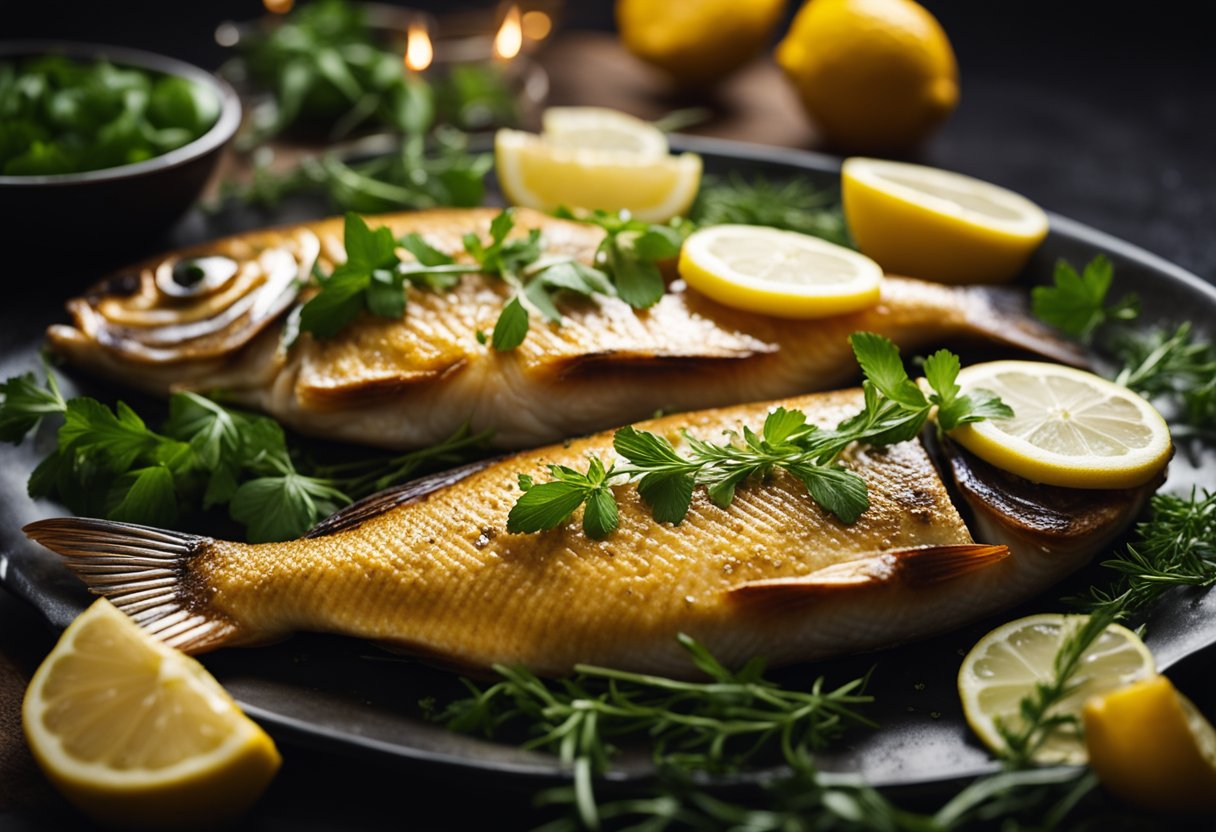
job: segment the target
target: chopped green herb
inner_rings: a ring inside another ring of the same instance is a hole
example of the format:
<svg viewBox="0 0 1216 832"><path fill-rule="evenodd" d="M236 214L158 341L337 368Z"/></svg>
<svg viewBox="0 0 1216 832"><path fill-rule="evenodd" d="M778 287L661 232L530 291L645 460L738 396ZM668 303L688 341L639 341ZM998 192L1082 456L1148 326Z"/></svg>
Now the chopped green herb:
<svg viewBox="0 0 1216 832"><path fill-rule="evenodd" d="M564 466L548 466L554 482L533 486L530 477L521 477L522 495L508 516L508 532L527 533L551 529L565 522L584 503L583 530L596 540L616 530L617 513L606 511L606 502L614 499L610 484L636 481L639 492L659 522L681 523L690 508L694 487L703 486L716 505L729 507L739 486L781 468L801 481L815 502L845 523L854 523L869 505L865 481L836 462L842 450L856 441L881 446L911 439L920 431L935 405L947 420L944 429L986 418L1012 416L1012 411L989 391L977 391L971 397L959 396L955 381L959 367L957 358L943 349L925 362L931 394L927 397L907 375L894 344L882 336L859 331L849 338L864 375L864 410L841 422L834 430L823 430L807 422L805 413L777 408L769 414L759 435L746 426L726 443L716 444L684 434L690 452L682 455L666 438L627 426L614 435L614 449L628 464L607 467L593 455L586 475Z"/></svg>
<svg viewBox="0 0 1216 832"><path fill-rule="evenodd" d="M853 247L840 203L839 193L832 189L818 187L805 177L797 177L781 182L773 182L761 176L750 180L733 171L727 178L706 177L690 214L690 219L699 226L726 224L740 224L766 226L809 234L840 245Z"/></svg>

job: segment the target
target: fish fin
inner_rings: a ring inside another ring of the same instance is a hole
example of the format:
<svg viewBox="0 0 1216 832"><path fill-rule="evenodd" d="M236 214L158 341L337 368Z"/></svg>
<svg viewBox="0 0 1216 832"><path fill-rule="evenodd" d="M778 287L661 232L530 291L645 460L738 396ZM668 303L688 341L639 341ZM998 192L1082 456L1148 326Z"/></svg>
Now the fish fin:
<svg viewBox="0 0 1216 832"><path fill-rule="evenodd" d="M208 608L191 589L188 564L214 542L212 538L107 520L84 518L55 518L25 525L23 532L33 540L64 557L66 565L86 583L92 593L106 597L147 632L168 645L191 654L208 651L232 642L240 633L233 621Z"/></svg>
<svg viewBox="0 0 1216 832"><path fill-rule="evenodd" d="M496 458L476 462L454 469L429 475L386 489L354 503L323 520L302 536L306 539L323 537L353 528L396 507L419 501L437 491L456 483L496 462Z"/></svg>
<svg viewBox="0 0 1216 832"><path fill-rule="evenodd" d="M813 597L848 590L896 585L918 588L948 581L999 563L1010 555L1008 547L1001 545L975 544L956 544L885 551L823 568L802 576L751 581L732 587L729 591L732 597L760 600Z"/></svg>
<svg viewBox="0 0 1216 832"><path fill-rule="evenodd" d="M966 289L966 306L968 323L995 343L1014 347L1071 366L1088 369L1092 368L1092 363L1085 351L1079 344L1064 338L1055 330L1034 318L1029 310L1026 291L1007 287L985 286L973 286Z"/></svg>

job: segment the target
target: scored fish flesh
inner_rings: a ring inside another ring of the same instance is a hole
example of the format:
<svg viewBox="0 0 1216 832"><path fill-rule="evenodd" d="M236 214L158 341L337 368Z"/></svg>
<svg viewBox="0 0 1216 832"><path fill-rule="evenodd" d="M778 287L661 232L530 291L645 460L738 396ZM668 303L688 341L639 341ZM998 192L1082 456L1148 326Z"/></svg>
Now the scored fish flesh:
<svg viewBox="0 0 1216 832"><path fill-rule="evenodd" d="M1025 600L1079 567L1126 527L1161 481L1123 491L1086 491L1031 485L951 448L951 476L977 523L977 544L920 439L881 448L853 446L842 461L868 483L870 506L854 525L845 525L811 501L802 482L777 470L766 483L742 486L730 508L722 509L697 488L687 518L678 525L656 522L632 484L615 487L621 526L605 540L588 539L576 517L548 533L509 534L505 526L521 473L544 479L548 463L584 467L589 453L614 460L610 432L428 477L349 507L297 541L251 545L106 521L70 518L41 521L25 527L30 537L62 555L77 574L161 640L190 652L276 640L301 629L367 638L445 664L484 670L494 663L523 664L542 674L561 675L580 662L679 676L697 674L675 636L687 632L732 667L758 655L780 664L884 647L941 632ZM852 390L659 418L639 426L681 444L681 430L710 441L745 424L757 428L775 405L803 409L814 424L832 426L861 407L861 392Z"/></svg>
<svg viewBox="0 0 1216 832"><path fill-rule="evenodd" d="M50 347L73 363L121 382L160 394L177 390L222 391L225 400L264 411L302 433L390 448L416 448L436 443L467 421L474 431L493 430L492 445L505 449L531 447L669 412L757 401L837 387L858 377L847 337L860 329L882 334L907 351L972 340L1015 347L1068 363L1081 362L1080 353L1025 315L1025 291L1009 288L947 286L897 277L885 278L880 303L859 313L814 320L780 319L724 307L674 281L655 307L636 311L617 298L563 299L561 325L533 318L530 334L517 350L501 353L478 341L478 333L490 333L510 290L501 280L467 274L448 292L412 290L403 321L366 315L328 341L304 335L289 349L281 348L282 323L316 264L325 272L344 259L341 218L231 237L164 256L125 270L67 304L74 323L48 329ZM397 237L413 230L441 251L459 253L465 232L487 233L492 209L451 209L377 216ZM546 253L592 262L603 234L600 228L518 209L514 233L540 228Z"/></svg>

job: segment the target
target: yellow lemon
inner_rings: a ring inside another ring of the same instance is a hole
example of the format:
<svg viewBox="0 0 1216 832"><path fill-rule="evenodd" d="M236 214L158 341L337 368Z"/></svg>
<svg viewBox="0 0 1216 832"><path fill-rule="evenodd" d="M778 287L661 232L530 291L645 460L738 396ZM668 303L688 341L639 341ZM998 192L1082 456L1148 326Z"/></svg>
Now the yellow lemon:
<svg viewBox="0 0 1216 832"><path fill-rule="evenodd" d="M878 152L904 148L916 142L947 117L959 99L955 56L944 31L932 15L912 0L811 0L803 6L776 52L776 60L797 89L816 125L831 144L853 152Z"/></svg>
<svg viewBox="0 0 1216 832"><path fill-rule="evenodd" d="M561 206L586 209L629 210L634 217L650 222L663 222L687 212L696 196L703 166L698 155L687 153L678 156L641 154L617 149L550 144L545 137L503 128L496 135L495 146L497 175L504 194L511 203L544 211L552 211Z"/></svg>
<svg viewBox="0 0 1216 832"><path fill-rule="evenodd" d="M264 790L279 767L280 757L271 739L245 714L200 663L154 640L104 598L91 605L68 628L31 680L23 705L23 723L28 744L45 774L67 798L95 820L125 828L208 827L240 816Z"/></svg>
<svg viewBox="0 0 1216 832"><path fill-rule="evenodd" d="M1216 813L1216 731L1187 698L1177 691L1165 676L1155 676L1088 701L1082 710L1085 740L1090 764L1105 787L1128 802L1154 811Z"/></svg>
<svg viewBox="0 0 1216 832"><path fill-rule="evenodd" d="M879 262L888 272L948 283L994 283L1008 281L1017 274L1048 233L1048 217L1038 206L1016 193L971 177L925 166L857 157L846 160L842 169L842 200L847 223L859 249Z"/></svg>
<svg viewBox="0 0 1216 832"><path fill-rule="evenodd" d="M1130 390L1087 372L1054 364L1022 361L995 361L964 368L956 379L964 394L979 387L993 391L1014 410L1014 417L966 424L951 432L951 438L989 463L1035 482L1068 487L1106 489L1129 488L1144 484L1160 474L1173 453L1169 427L1152 405Z"/></svg>
<svg viewBox="0 0 1216 832"><path fill-rule="evenodd" d="M784 0L625 0L616 2L616 22L623 44L632 54L665 71L683 86L710 85L741 66L765 48L784 10Z"/></svg>
<svg viewBox="0 0 1216 832"><path fill-rule="evenodd" d="M680 250L678 272L688 285L722 304L745 310L782 317L811 318L842 314L871 306L879 299L882 270L872 260L854 251L805 234L764 227L726 224L700 229L688 237Z"/></svg>
<svg viewBox="0 0 1216 832"><path fill-rule="evenodd" d="M546 143L556 148L579 149L601 152L617 152L629 154L636 159L661 159L669 154L667 136L650 122L610 108L590 107L549 107L542 114L542 133Z"/></svg>
<svg viewBox="0 0 1216 832"><path fill-rule="evenodd" d="M1019 706L1024 697L1031 694L1036 684L1050 682L1054 675L1054 659L1062 643L1088 619L1082 615L1039 614L1011 621L986 634L964 658L958 676L959 691L967 723L988 748L997 753L1005 748L997 721L1016 730L1021 724ZM1087 697L1113 690L1156 673L1153 656L1135 634L1119 624L1110 624L1088 648L1073 679L1074 689L1053 708L1051 714L1079 716ZM1039 763L1085 763L1086 749L1074 732L1056 732L1049 737L1035 758Z"/></svg>

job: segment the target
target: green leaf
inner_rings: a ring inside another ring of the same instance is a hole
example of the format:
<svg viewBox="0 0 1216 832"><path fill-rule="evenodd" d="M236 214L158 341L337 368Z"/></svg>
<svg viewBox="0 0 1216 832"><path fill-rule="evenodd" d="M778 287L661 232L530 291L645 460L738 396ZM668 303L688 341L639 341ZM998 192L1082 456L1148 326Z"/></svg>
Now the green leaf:
<svg viewBox="0 0 1216 832"><path fill-rule="evenodd" d="M1088 341L1096 329L1108 320L1129 320L1138 316L1138 303L1134 295L1125 296L1121 301L1109 307L1104 305L1113 279L1113 265L1104 255L1097 255L1079 275L1069 263L1061 259L1056 264L1052 286L1037 286L1032 289L1032 312L1041 320L1079 338Z"/></svg>
<svg viewBox="0 0 1216 832"><path fill-rule="evenodd" d="M655 225L649 227L644 232L633 238L632 243L634 252L638 258L650 262L672 259L678 256L682 241L682 235L676 230L668 226Z"/></svg>
<svg viewBox="0 0 1216 832"><path fill-rule="evenodd" d="M491 338L491 344L494 349L500 352L514 350L524 341L529 329L529 321L528 314L517 296L505 305L495 324Z"/></svg>
<svg viewBox="0 0 1216 832"><path fill-rule="evenodd" d="M713 502L721 508L728 508L732 503L738 486L751 475L752 471L748 466L728 471L703 481L707 488L707 494Z"/></svg>
<svg viewBox="0 0 1216 832"><path fill-rule="evenodd" d="M783 444L792 437L805 435L807 426L805 413L799 410L787 410L783 407L779 407L768 413L762 430L764 441L774 446ZM812 432L815 427L811 426Z"/></svg>
<svg viewBox="0 0 1216 832"><path fill-rule="evenodd" d="M679 525L684 519L690 507L694 483L693 475L681 472L654 472L643 475L637 485L640 496L651 506L655 520Z"/></svg>
<svg viewBox="0 0 1216 832"><path fill-rule="evenodd" d="M653 433L639 430L632 426L627 426L616 431L613 438L614 450L631 463L640 467L658 467L666 465L685 465L688 461L680 456L668 439Z"/></svg>
<svg viewBox="0 0 1216 832"><path fill-rule="evenodd" d="M0 441L18 443L48 415L65 412L67 406L60 393L53 376L48 370L47 386L43 387L32 372L7 379L0 388Z"/></svg>
<svg viewBox="0 0 1216 832"><path fill-rule="evenodd" d="M178 507L173 475L167 467L153 466L132 471L122 477L116 485L118 501L107 513L107 519L163 527L171 527L176 524L178 517Z"/></svg>
<svg viewBox="0 0 1216 832"><path fill-rule="evenodd" d="M615 295L615 290L608 276L599 270L576 261L567 261L550 266L534 278L544 283L549 288L570 291L583 296L590 296L594 294Z"/></svg>
<svg viewBox="0 0 1216 832"><path fill-rule="evenodd" d="M109 469L117 473L127 472L140 457L145 457L154 451L163 439L148 429L141 419L125 403L119 402L115 413L96 400L80 397L67 402L65 423L59 430L59 446L62 451L100 455Z"/></svg>
<svg viewBox="0 0 1216 832"><path fill-rule="evenodd" d="M537 278L529 282L524 289L524 296L535 309L540 312L545 319L551 322L558 323L562 322L562 315L554 303L550 293L549 288L543 280Z"/></svg>
<svg viewBox="0 0 1216 832"><path fill-rule="evenodd" d="M942 348L924 361L924 370L926 379L936 394L934 401L940 405L949 405L959 393L960 389L956 382L957 377L960 370L960 361L958 356Z"/></svg>
<svg viewBox="0 0 1216 832"><path fill-rule="evenodd" d="M428 266L450 265L455 262L451 256L429 245L419 233L412 232L403 236L400 240L401 246L411 253L421 265Z"/></svg>
<svg viewBox="0 0 1216 832"><path fill-rule="evenodd" d="M834 515L842 522L848 524L854 523L869 506L866 481L856 474L839 467L829 466L799 465L789 468L790 472L803 481L815 502Z"/></svg>
<svg viewBox="0 0 1216 832"><path fill-rule="evenodd" d="M367 308L375 315L396 320L403 318L406 310L406 297L403 276L394 270L377 269L372 272L366 298Z"/></svg>
<svg viewBox="0 0 1216 832"><path fill-rule="evenodd" d="M300 314L300 329L323 339L334 337L359 316L366 307L365 294L372 278L368 272L344 271L339 269L322 286L320 292L303 305Z"/></svg>
<svg viewBox="0 0 1216 832"><path fill-rule="evenodd" d="M588 537L597 540L603 539L615 531L619 524L618 508L611 487L602 486L590 492L586 502L583 519L583 528Z"/></svg>
<svg viewBox="0 0 1216 832"><path fill-rule="evenodd" d="M252 542L280 541L297 538L322 519L350 501L344 494L316 480L291 472L281 476L263 477L243 483L233 495L230 505L230 513L233 519L245 525L248 539Z"/></svg>
<svg viewBox="0 0 1216 832"><path fill-rule="evenodd" d="M628 236L633 232L625 232L610 241L606 251L607 263L619 297L634 308L648 308L658 302L664 294L666 286L661 273L655 263L640 259L632 247Z"/></svg>
<svg viewBox="0 0 1216 832"><path fill-rule="evenodd" d="M998 397L993 391L978 387L965 396L959 397L947 407L940 408L938 414L938 422L942 430L949 431L960 425L990 419L1013 418L1014 411Z"/></svg>
<svg viewBox="0 0 1216 832"><path fill-rule="evenodd" d="M506 208L493 218L489 228L492 244L500 246L514 226L514 210L511 208Z"/></svg>
<svg viewBox="0 0 1216 832"><path fill-rule="evenodd" d="M570 482L555 481L534 485L526 490L509 512L506 531L513 533L530 533L553 529L568 519L588 497L590 489Z"/></svg>
<svg viewBox="0 0 1216 832"><path fill-rule="evenodd" d="M385 226L378 227L373 231L362 218L352 212L348 212L345 219L344 242L348 264L368 271L396 264L397 260L395 253L396 242L390 229Z"/></svg>
<svg viewBox="0 0 1216 832"><path fill-rule="evenodd" d="M879 391L892 400L909 407L927 407L928 403L920 389L909 378L905 370L897 347L888 339L883 336L867 332L855 332L849 337L855 356L865 376Z"/></svg>
<svg viewBox="0 0 1216 832"><path fill-rule="evenodd" d="M217 403L195 393L185 392L173 394L170 399L170 415L163 428L166 435L178 440L187 442L207 469L213 471L218 469L222 463L237 456L242 446L241 426L235 416Z"/></svg>

